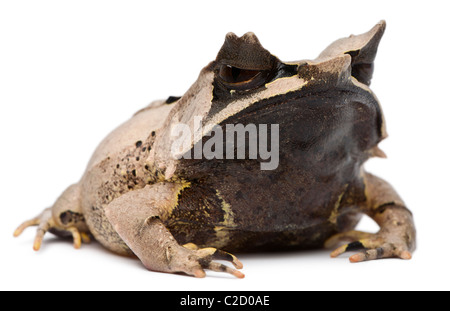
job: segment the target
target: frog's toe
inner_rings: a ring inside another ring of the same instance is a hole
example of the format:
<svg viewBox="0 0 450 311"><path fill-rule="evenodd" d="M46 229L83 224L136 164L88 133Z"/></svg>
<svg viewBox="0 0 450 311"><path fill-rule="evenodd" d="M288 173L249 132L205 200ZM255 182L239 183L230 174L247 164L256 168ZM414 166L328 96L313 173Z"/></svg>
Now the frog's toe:
<svg viewBox="0 0 450 311"><path fill-rule="evenodd" d="M73 238L73 242L75 249L80 249L82 241L88 241L89 237L85 234L80 233L78 229L74 227L64 228L59 228L55 223L52 216L52 212L51 208L46 209L38 216L21 224L14 232L14 237L18 237L29 227L34 226L38 227L33 245L33 249L36 251L40 250L45 234L49 231L53 230L57 232L66 232L70 234Z"/></svg>
<svg viewBox="0 0 450 311"><path fill-rule="evenodd" d="M406 243L396 237L391 238L383 234L373 234L358 232L354 232L347 236L346 235L347 241L349 236L359 237L363 237L363 238L341 246L336 249L330 255L334 258L346 252L355 251L362 251L349 258L350 262L355 263L385 258L399 258L407 260L412 258L411 252L409 250Z"/></svg>
<svg viewBox="0 0 450 311"><path fill-rule="evenodd" d="M375 249L370 249L360 253L354 255L349 258L350 262L355 263L385 258L399 258L404 260L408 260L412 259L412 253L406 250L395 251L391 249L393 247L390 245L386 245Z"/></svg>
<svg viewBox="0 0 450 311"><path fill-rule="evenodd" d="M205 270L211 270L217 272L222 272L230 274L238 278L245 278L244 274L237 270L243 268L242 264L234 255L214 248L199 248L194 244L190 243L185 245L174 254L171 261L171 269L175 272L182 272L200 278L206 277ZM216 262L216 260L222 260L231 262L235 266L236 270L223 264Z"/></svg>
<svg viewBox="0 0 450 311"><path fill-rule="evenodd" d="M202 254L201 256L205 258L209 258L209 257L213 260L222 260L231 262L235 267L237 269L241 269L243 268L243 264L239 261L237 257L230 253L214 248L205 248L201 249L196 245L192 243L190 243L182 246L188 249L197 251L198 253Z"/></svg>
<svg viewBox="0 0 450 311"><path fill-rule="evenodd" d="M224 272L232 275L236 277L241 279L245 278L245 275L241 272L235 269L229 267L225 265L215 262L211 262L204 268L217 272Z"/></svg>

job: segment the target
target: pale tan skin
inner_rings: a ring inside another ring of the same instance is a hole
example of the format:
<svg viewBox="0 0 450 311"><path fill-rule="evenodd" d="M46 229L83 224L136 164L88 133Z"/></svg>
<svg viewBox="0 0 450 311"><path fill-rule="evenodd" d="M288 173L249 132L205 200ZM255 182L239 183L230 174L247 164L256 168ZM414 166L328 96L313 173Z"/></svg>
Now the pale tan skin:
<svg viewBox="0 0 450 311"><path fill-rule="evenodd" d="M191 124L190 115L206 116L211 108L211 88L213 75L204 69L195 84L177 103L168 105L163 101L159 101L142 110L108 136L96 150L81 180L67 189L53 206L35 218L22 224L13 235L18 236L29 226L39 226L33 248L40 249L44 235L47 231L69 234L73 237L75 248L80 248L82 242L89 242L89 234L110 250L119 254L137 256L149 270L173 273L181 272L198 277L205 277L205 269L229 273L239 278L245 277L239 270L244 266L235 256L213 248L199 249L195 244L179 245L162 222L176 204L177 195L188 184L176 176L177 160L167 156L170 149L170 131L172 124L180 123ZM327 246L333 246L344 240L359 241L368 250L350 257L352 262L391 257L410 259L415 246L412 241L409 245L398 236L408 236L414 241L416 231L407 224L412 223L412 216L404 207L404 203L390 185L374 176L366 175L367 197L371 198L361 210L376 220L382 229L377 235L353 231L336 236L327 241ZM327 71L339 73L343 79L352 79L347 69L351 60L350 56L342 53L351 48L364 48L371 45L383 23L366 34L338 41L325 50L313 63ZM296 77L277 80L255 97L230 105L228 109L215 116L205 127L208 128L259 100L287 92L295 88L301 88L304 81ZM131 172L138 181L129 189L119 180ZM391 202L399 208L380 213L377 208L387 202ZM332 257L338 256L349 249L347 244L332 252ZM235 268L219 264L214 260L229 260ZM143 152L141 145L152 144L152 150ZM373 149L373 156L384 156L380 149ZM116 181L117 185L111 186Z"/></svg>

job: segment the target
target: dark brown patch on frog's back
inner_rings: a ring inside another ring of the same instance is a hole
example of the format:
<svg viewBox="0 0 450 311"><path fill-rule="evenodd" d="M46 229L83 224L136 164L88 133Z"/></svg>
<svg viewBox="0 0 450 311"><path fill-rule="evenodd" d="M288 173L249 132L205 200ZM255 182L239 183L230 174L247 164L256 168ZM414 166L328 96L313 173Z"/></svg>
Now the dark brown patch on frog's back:
<svg viewBox="0 0 450 311"><path fill-rule="evenodd" d="M204 245L213 237L215 237L215 230L217 226L223 226L225 220L225 212L223 209L224 203L217 191L212 187L206 186L200 182L194 181L191 186L186 188L181 191L178 197L178 204L172 210L169 216L163 220L168 230L178 239L176 240L187 241L179 244L184 244L192 242L199 245Z"/></svg>
<svg viewBox="0 0 450 311"><path fill-rule="evenodd" d="M367 151L378 144L382 137L381 128L382 116L377 101L367 92L362 92L356 87L350 86L346 89L324 89L317 93L318 88L306 88L299 92L295 92L264 100L234 116L222 124L280 124L280 163L278 169L271 171L261 171L259 160L182 160L179 166L179 174L199 180L207 187L216 188L230 207L234 216L233 225L228 234L239 244L247 243L245 238L235 236L236 232L249 232L261 237L265 234L276 236L288 232L306 233L311 228L323 228L311 235L307 236L309 240L322 242L322 230L326 235L348 229L356 224L357 218L352 207L365 202L364 189L361 173L361 166L369 157ZM273 244L267 236L268 246Z"/></svg>
<svg viewBox="0 0 450 311"><path fill-rule="evenodd" d="M186 188L181 191L178 197L178 204L172 211L170 217L166 220L169 222L173 220L174 221L190 223L211 224L217 224L224 221L224 214L220 207L222 206L223 202L217 194L217 191L213 188L206 187L200 183L194 182L191 186Z"/></svg>

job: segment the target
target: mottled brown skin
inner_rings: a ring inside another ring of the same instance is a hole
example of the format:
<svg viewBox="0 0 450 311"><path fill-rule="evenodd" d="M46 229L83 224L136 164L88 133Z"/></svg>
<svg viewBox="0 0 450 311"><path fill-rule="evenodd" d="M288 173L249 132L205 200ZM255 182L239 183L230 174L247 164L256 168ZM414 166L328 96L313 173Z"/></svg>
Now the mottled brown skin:
<svg viewBox="0 0 450 311"><path fill-rule="evenodd" d="M77 248L92 235L107 248L119 254L137 256L149 270L167 272L182 272L199 277L205 277L204 269L230 273L241 278L242 265L232 252L330 247L347 240L352 243L342 245L332 253L333 258L347 251L362 250L349 258L352 262L395 257L410 259L415 247L415 230L412 216L399 196L388 183L364 171L363 164L371 157L385 155L377 146L387 136L382 112L378 101L369 88L378 45L385 29L385 23L381 22L368 33L339 40L332 44L316 60L284 63L263 48L254 34L249 33L241 37L229 33L215 61L203 69L197 81L181 98L171 97L165 101L158 101L143 109L104 140L95 153L81 181L68 189L53 206L37 217L21 225L15 233L17 237L27 226L38 225L38 233L33 248L39 249L45 232L50 231L59 235L72 235ZM280 124L280 163L276 170L261 170L261 160L239 160L175 159L169 155L174 138L170 134L173 125L180 123L192 125L194 115L204 118L204 134L181 153L189 153L197 143L209 140L208 133L216 124L224 128L227 124ZM367 214L380 225L380 233L374 234L352 231L363 214ZM229 260L236 269L219 264L214 260Z"/></svg>

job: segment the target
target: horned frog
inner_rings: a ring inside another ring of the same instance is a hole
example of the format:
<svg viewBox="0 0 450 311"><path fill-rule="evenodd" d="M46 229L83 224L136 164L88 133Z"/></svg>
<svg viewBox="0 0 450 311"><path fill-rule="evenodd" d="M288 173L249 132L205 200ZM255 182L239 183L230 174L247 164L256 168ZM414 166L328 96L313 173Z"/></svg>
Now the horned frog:
<svg viewBox="0 0 450 311"><path fill-rule="evenodd" d="M396 192L388 183L364 170L363 165L371 157L385 157L378 145L387 135L383 115L378 101L370 88L374 61L380 40L385 30L385 22L380 22L368 33L335 41L314 60L284 63L264 49L253 32L239 37L230 32L216 59L202 70L197 80L184 96L155 102L140 111L109 135L96 150L81 180L67 189L53 206L35 218L22 224L14 234L18 237L28 226L38 226L34 249L39 250L45 233L49 231L60 236L72 236L77 249L92 236L106 248L121 255L137 256L149 270L173 273L179 272L198 277L205 277L205 269L228 273L243 279L241 262L231 253L270 250L330 247L338 247L331 255L335 257L347 251L361 251L350 257L351 263L391 257L410 259L415 248L416 233L412 215ZM279 128L279 163L275 169L260 169L264 159L172 157L173 127L178 124L192 124L194 117L203 119L204 130L189 144L182 144L181 153L186 154L211 137L212 129L223 128L230 124L277 124ZM380 231L375 234L353 231L362 214L368 215L380 225ZM218 263L218 259L232 262L234 268Z"/></svg>

